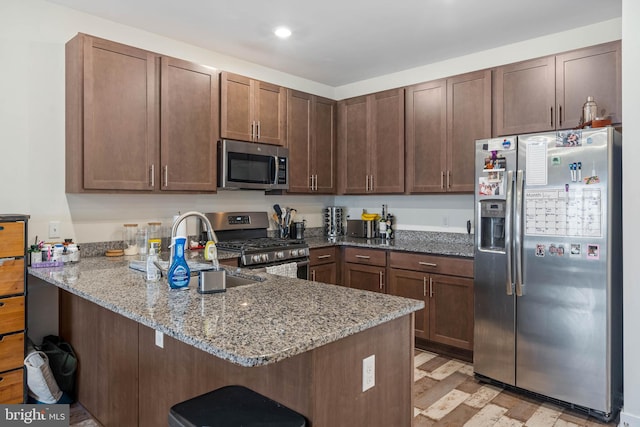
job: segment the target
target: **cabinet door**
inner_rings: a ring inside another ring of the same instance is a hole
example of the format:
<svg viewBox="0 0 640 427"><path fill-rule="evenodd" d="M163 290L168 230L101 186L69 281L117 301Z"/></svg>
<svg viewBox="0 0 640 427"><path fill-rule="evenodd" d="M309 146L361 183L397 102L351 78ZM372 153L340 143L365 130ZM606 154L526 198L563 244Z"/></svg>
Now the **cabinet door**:
<svg viewBox="0 0 640 427"><path fill-rule="evenodd" d="M621 94L621 54L620 41L567 53L556 57L556 97L559 113L558 128L562 129L575 127L579 125L582 115L582 108L588 96L593 96L598 108L598 116L605 116L610 115L613 123L622 123Z"/></svg>
<svg viewBox="0 0 640 427"><path fill-rule="evenodd" d="M312 162L311 149L312 128L313 96L309 94L290 90L288 90L287 109L287 137L289 152L289 193L307 193L311 192L311 170L310 163Z"/></svg>
<svg viewBox="0 0 640 427"><path fill-rule="evenodd" d="M491 74L490 70L485 70L454 77L447 80L447 164L446 185L447 191L456 192L470 192L474 191L475 140L491 137Z"/></svg>
<svg viewBox="0 0 640 427"><path fill-rule="evenodd" d="M152 190L151 168L157 164L158 153L157 128L158 108L156 102L157 81L155 64L156 56L149 52L107 41L85 36L83 59L83 86L82 111L78 113L72 104L79 100L67 99L67 106L83 117L83 147L74 155L83 155L83 188L94 190ZM75 77L67 76L68 80Z"/></svg>
<svg viewBox="0 0 640 427"><path fill-rule="evenodd" d="M384 273L385 269L382 267L363 265L359 264L345 263L344 272L344 285L351 288L383 293L385 292L384 279Z"/></svg>
<svg viewBox="0 0 640 427"><path fill-rule="evenodd" d="M404 89L396 89L371 95L371 104L370 133L371 137L370 144L370 187L369 192L378 193L404 193L404 162L405 158L404 143Z"/></svg>
<svg viewBox="0 0 640 427"><path fill-rule="evenodd" d="M515 135L524 133L548 131L555 129L555 58L552 56L498 67L495 72L495 82L494 99L496 123L496 135Z"/></svg>
<svg viewBox="0 0 640 427"><path fill-rule="evenodd" d="M341 192L345 194L365 194L369 188L368 179L369 170L368 165L369 160L368 133L368 120L369 110L366 96L362 96L338 102L339 114L339 128L340 164L340 180Z"/></svg>
<svg viewBox="0 0 640 427"><path fill-rule="evenodd" d="M217 187L216 160L216 143L219 130L218 115L218 76L215 70L175 58L163 57L161 61L161 172L161 189L166 190L181 190L215 192Z"/></svg>
<svg viewBox="0 0 640 427"><path fill-rule="evenodd" d="M473 295L473 279L439 275L430 275L429 332L429 340L469 350L473 350L473 318L474 314Z"/></svg>
<svg viewBox="0 0 640 427"><path fill-rule="evenodd" d="M319 97L315 97L313 120L313 125L314 131L312 139L313 145L313 149L311 157L312 167L312 172L315 176L315 191L321 193L331 194L336 192L336 127L337 105L335 101Z"/></svg>
<svg viewBox="0 0 640 427"><path fill-rule="evenodd" d="M282 87L267 83L258 81L253 81L254 89L254 118L256 125L254 141L278 145L286 145L286 89Z"/></svg>
<svg viewBox="0 0 640 427"><path fill-rule="evenodd" d="M337 284L337 270L336 263L334 262L332 263L324 264L310 267L310 280L326 283L333 284Z"/></svg>
<svg viewBox="0 0 640 427"><path fill-rule="evenodd" d="M428 275L420 272L397 269L389 269L388 294L409 298L425 301L425 308L415 312L415 336L424 339L429 339L428 320L428 301L427 297Z"/></svg>
<svg viewBox="0 0 640 427"><path fill-rule="evenodd" d="M226 72L222 72L220 81L221 89L221 100L220 104L221 114L220 133L222 138L234 139L245 141L252 141L254 132L254 113L253 111L254 99L252 88L251 79L246 77Z"/></svg>
<svg viewBox="0 0 640 427"><path fill-rule="evenodd" d="M407 153L406 157L407 177L407 191L411 193L424 193L445 192L444 182L446 165L446 81L443 79L410 87L406 91L406 137Z"/></svg>

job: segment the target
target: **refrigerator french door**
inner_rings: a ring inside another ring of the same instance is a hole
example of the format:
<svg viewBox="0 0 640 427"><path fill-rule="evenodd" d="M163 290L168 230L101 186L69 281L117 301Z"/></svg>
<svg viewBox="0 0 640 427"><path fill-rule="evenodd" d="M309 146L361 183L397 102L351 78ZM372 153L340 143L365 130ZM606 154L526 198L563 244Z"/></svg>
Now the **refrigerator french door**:
<svg viewBox="0 0 640 427"><path fill-rule="evenodd" d="M611 127L592 130L576 130L515 136L476 141L476 219L474 275L475 313L474 340L474 371L479 378L533 392L587 411L604 420L615 418L621 405L622 393L622 311L621 186L621 135Z"/></svg>

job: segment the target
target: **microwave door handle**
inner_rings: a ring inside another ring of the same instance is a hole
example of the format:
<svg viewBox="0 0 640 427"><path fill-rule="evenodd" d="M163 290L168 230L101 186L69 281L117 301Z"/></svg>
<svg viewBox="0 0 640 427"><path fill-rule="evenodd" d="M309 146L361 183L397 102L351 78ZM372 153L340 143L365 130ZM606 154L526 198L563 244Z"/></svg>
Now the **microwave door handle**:
<svg viewBox="0 0 640 427"><path fill-rule="evenodd" d="M278 156L272 156L272 170L273 168L272 177L273 177L272 182L273 185L277 184L278 180Z"/></svg>

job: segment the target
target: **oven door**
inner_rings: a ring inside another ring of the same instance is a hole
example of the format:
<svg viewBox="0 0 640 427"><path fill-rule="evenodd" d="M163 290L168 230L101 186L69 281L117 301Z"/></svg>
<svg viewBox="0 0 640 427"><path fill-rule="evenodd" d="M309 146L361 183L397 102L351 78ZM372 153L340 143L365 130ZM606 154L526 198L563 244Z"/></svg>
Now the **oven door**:
<svg viewBox="0 0 640 427"><path fill-rule="evenodd" d="M252 270L263 271L268 272L267 267L276 266L296 262L296 277L302 279L309 280L310 274L310 263L309 258L300 258L298 259L292 259L279 262L274 262L267 264L263 264L244 266L244 267Z"/></svg>

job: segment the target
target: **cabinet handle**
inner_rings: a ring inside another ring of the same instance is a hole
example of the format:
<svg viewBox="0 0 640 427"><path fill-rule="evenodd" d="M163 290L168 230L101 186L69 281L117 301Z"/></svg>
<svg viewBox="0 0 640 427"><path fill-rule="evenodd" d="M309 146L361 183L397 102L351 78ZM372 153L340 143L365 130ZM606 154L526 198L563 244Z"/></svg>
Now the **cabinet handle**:
<svg viewBox="0 0 640 427"><path fill-rule="evenodd" d="M164 187L168 187L168 165L165 165L164 168Z"/></svg>
<svg viewBox="0 0 640 427"><path fill-rule="evenodd" d="M426 287L426 277L423 277L423 295L425 298L427 294Z"/></svg>
<svg viewBox="0 0 640 427"><path fill-rule="evenodd" d="M449 189L451 188L450 177L450 172L448 169L447 174L447 188Z"/></svg>
<svg viewBox="0 0 640 427"><path fill-rule="evenodd" d="M380 290L383 290L384 286L384 281L383 276L384 278L384 273L385 272L381 271L379 273L380 282L379 280L379 286Z"/></svg>
<svg viewBox="0 0 640 427"><path fill-rule="evenodd" d="M327 255L323 255L317 256L317 259L324 259L329 258L332 256L328 254Z"/></svg>
<svg viewBox="0 0 640 427"><path fill-rule="evenodd" d="M318 191L318 178L317 174L313 175L315 176L315 191Z"/></svg>
<svg viewBox="0 0 640 427"><path fill-rule="evenodd" d="M250 134L251 132L250 139L252 140L256 139L254 137L255 133L254 131L255 125L255 121L252 121L251 125L251 129Z"/></svg>
<svg viewBox="0 0 640 427"><path fill-rule="evenodd" d="M313 180L313 175L310 175L310 182L309 186L311 191L313 191L313 184L314 178Z"/></svg>
<svg viewBox="0 0 640 427"><path fill-rule="evenodd" d="M356 258L365 259L370 259L370 256L362 255L355 255Z"/></svg>
<svg viewBox="0 0 640 427"><path fill-rule="evenodd" d="M260 121L257 121L257 138L255 139L260 140Z"/></svg>
<svg viewBox="0 0 640 427"><path fill-rule="evenodd" d="M441 171L441 189L444 189L444 178L445 172L443 171Z"/></svg>
<svg viewBox="0 0 640 427"><path fill-rule="evenodd" d="M437 264L435 263L424 262L420 261L419 263L418 261L419 265L421 265L429 267L437 267Z"/></svg>
<svg viewBox="0 0 640 427"><path fill-rule="evenodd" d="M431 277L429 279L429 297L432 298L434 293L433 292L433 281Z"/></svg>
<svg viewBox="0 0 640 427"><path fill-rule="evenodd" d="M153 187L155 186L155 167L153 163L150 168L150 186Z"/></svg>
<svg viewBox="0 0 640 427"><path fill-rule="evenodd" d="M554 114L553 116L553 106L551 106L550 109L550 125L553 129Z"/></svg>
<svg viewBox="0 0 640 427"><path fill-rule="evenodd" d="M366 175L366 179L365 192L369 192L369 175Z"/></svg>
<svg viewBox="0 0 640 427"><path fill-rule="evenodd" d="M316 276L315 272L316 274L315 270L312 270L311 273L311 280L314 281L315 281L315 276Z"/></svg>
<svg viewBox="0 0 640 427"><path fill-rule="evenodd" d="M562 115L562 106L560 105L558 106L559 114L558 120L559 122L559 127L563 126L562 125L563 120Z"/></svg>

